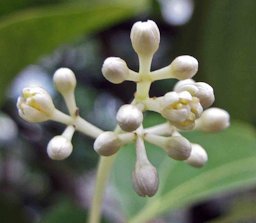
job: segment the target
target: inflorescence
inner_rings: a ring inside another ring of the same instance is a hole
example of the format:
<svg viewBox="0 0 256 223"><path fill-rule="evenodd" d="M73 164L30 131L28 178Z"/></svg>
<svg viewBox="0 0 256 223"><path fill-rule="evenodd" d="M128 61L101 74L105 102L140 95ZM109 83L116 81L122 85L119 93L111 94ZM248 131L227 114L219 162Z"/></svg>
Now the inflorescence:
<svg viewBox="0 0 256 223"><path fill-rule="evenodd" d="M116 115L117 125L114 131L103 131L80 117L76 103L74 93L76 85L76 79L74 74L69 68L61 68L56 71L53 78L56 88L62 95L69 111L69 116L56 109L50 96L43 88L34 86L23 89L22 94L18 99L17 104L19 115L28 122L43 122L49 120L60 122L67 126L63 134L53 137L47 147L47 152L50 158L57 160L65 159L72 153L73 147L71 142L73 134L76 130L96 139L94 143L94 149L100 156L110 156L114 154L124 145L134 142L136 150L136 161L133 173L133 183L135 191L141 196L153 196L157 191L159 182L156 169L148 159L144 142L144 140L163 149L170 158L184 162L194 167L202 167L208 160L207 154L202 146L192 143L183 136L182 132L190 130L197 130L207 132L215 132L223 130L229 126L229 114L224 110L217 108L209 108L213 103L215 98L212 86L202 82L196 82L191 79L196 73L198 69L198 63L196 59L188 55L180 56L174 59L170 65L155 71L151 71L151 64L153 56L159 47L160 39L160 33L155 21L149 20L145 22L136 22L132 27L130 36L133 47L139 58L139 72L129 69L125 61L117 57L110 57L105 60L102 67L102 72L105 78L112 83L117 84L127 81L132 81L136 83L136 90L132 103L121 106ZM155 81L171 78L178 80L173 90L160 97L149 97L150 85ZM144 111L152 111L160 114L167 122L148 128L143 128L143 115Z"/></svg>

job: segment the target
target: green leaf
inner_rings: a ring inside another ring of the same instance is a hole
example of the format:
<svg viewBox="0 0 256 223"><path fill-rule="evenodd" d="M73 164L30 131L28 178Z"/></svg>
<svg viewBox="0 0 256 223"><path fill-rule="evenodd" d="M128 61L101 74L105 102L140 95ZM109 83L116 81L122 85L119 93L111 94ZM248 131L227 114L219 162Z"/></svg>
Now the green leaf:
<svg viewBox="0 0 256 223"><path fill-rule="evenodd" d="M79 223L83 223L85 220L86 212L80 208L76 206L73 202L67 199L61 199L57 204L47 211L43 217L41 223L68 223L72 222Z"/></svg>
<svg viewBox="0 0 256 223"><path fill-rule="evenodd" d="M208 151L209 161L206 166L200 169L191 167L183 162L175 161L171 159L161 150L151 145L147 145L147 149L149 157L152 162L158 169L160 180L160 187L158 192L155 197L149 198L140 198L132 189L131 175L135 162L134 145L129 146L121 150L115 164L113 176L113 182L117 189L120 195L120 202L123 208L125 214L131 223L142 223L154 218L166 212L169 213L177 208L222 192L227 192L234 189L248 187L256 183L256 153L255 149L256 141L256 135L254 129L248 125L240 123L232 123L231 127L223 132L214 134L210 134L195 132L185 135L192 142L200 144Z"/></svg>
<svg viewBox="0 0 256 223"><path fill-rule="evenodd" d="M37 7L40 5L55 4L65 0L36 0L38 1L30 0L11 0L13 1L5 0L1 0L0 3L0 16L4 16L8 14L17 10L19 10L31 7Z"/></svg>
<svg viewBox="0 0 256 223"><path fill-rule="evenodd" d="M5 88L10 80L26 65L36 62L40 56L50 53L57 47L64 43L69 42L80 36L96 32L113 25L129 17L133 16L137 13L146 9L146 1L142 0L137 1L133 0L128 3L123 1L115 4L103 2L95 5L90 3L90 5L79 2L75 4L63 4L22 11L0 20L0 65L1 69L0 82L0 101L2 100Z"/></svg>
<svg viewBox="0 0 256 223"><path fill-rule="evenodd" d="M256 32L255 25L256 15L255 13L256 1L252 0L241 1L239 0L217 0L213 1L198 1L195 8L195 12L191 22L182 33L183 38L179 40L178 48L180 53L189 53L199 59L199 74L195 76L195 79L208 82L215 89L216 103L219 107L228 110L233 118L248 121L256 122L255 115L256 105L255 101L256 87L255 63L256 41Z"/></svg>
<svg viewBox="0 0 256 223"><path fill-rule="evenodd" d="M45 210L45 212L42 217L42 218L39 223L85 223L88 216L87 210L83 208L77 204L71 199L62 194L58 194L61 196L57 196L54 198L57 198L57 202L55 202L55 205ZM101 218L101 223L106 223L108 222L105 218ZM18 221L14 221L12 222L16 222Z"/></svg>

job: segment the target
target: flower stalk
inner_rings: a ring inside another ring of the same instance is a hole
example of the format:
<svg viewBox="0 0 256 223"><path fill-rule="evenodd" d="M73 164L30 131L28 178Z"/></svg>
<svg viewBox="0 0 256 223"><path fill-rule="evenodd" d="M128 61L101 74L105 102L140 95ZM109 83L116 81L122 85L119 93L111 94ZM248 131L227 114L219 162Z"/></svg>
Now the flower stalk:
<svg viewBox="0 0 256 223"><path fill-rule="evenodd" d="M104 194L107 182L116 156L115 155L113 156L107 157L101 156L99 160L96 179L95 188L93 195L93 197L90 209L88 223L100 223L102 205L104 197Z"/></svg>

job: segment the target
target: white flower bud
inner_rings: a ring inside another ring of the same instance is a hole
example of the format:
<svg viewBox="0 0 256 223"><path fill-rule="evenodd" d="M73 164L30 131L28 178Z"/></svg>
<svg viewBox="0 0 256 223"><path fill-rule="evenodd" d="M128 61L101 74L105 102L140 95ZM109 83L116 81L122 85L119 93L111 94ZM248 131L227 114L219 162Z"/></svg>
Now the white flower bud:
<svg viewBox="0 0 256 223"><path fill-rule="evenodd" d="M205 150L200 145L196 144L192 144L192 149L191 153L189 157L185 162L194 167L200 168L201 167L205 165L208 160L208 156Z"/></svg>
<svg viewBox="0 0 256 223"><path fill-rule="evenodd" d="M190 156L191 150L191 144L185 137L179 136L171 136L173 137L168 137L166 142L164 148L169 156L176 160L185 160Z"/></svg>
<svg viewBox="0 0 256 223"><path fill-rule="evenodd" d="M59 68L54 74L53 78L55 85L57 89L61 94L65 94L71 91L75 91L74 90L76 86L76 78L73 72L73 71L68 68Z"/></svg>
<svg viewBox="0 0 256 223"><path fill-rule="evenodd" d="M155 53L159 46L160 40L160 33L158 28L155 22L151 20L146 21L148 22L143 22L139 21L134 24L131 30L130 36L132 44L133 47L137 54L146 56L148 55L152 55Z"/></svg>
<svg viewBox="0 0 256 223"><path fill-rule="evenodd" d="M176 160L186 160L190 156L191 150L191 144L185 137L177 135L172 135L174 136L168 137L160 136L152 134L145 134L144 139L150 143L151 143L154 145L158 146L166 151L169 156Z"/></svg>
<svg viewBox="0 0 256 223"><path fill-rule="evenodd" d="M116 57L110 57L106 59L103 64L102 69L103 76L109 81L115 84L117 84L121 83L127 79L129 74L129 69L127 66L126 62L120 58Z"/></svg>
<svg viewBox="0 0 256 223"><path fill-rule="evenodd" d="M23 89L22 94L18 99L17 102L17 106L20 117L27 121L32 122L43 122L49 120L52 116L55 110L55 109L51 96L48 94L49 93L40 87L29 87Z"/></svg>
<svg viewBox="0 0 256 223"><path fill-rule="evenodd" d="M155 167L149 162L141 162L137 161L135 166L135 170L133 172L133 183L134 189L137 193L139 195L144 197L147 196L152 197L150 196L154 196L158 189L159 181L157 171Z"/></svg>
<svg viewBox="0 0 256 223"><path fill-rule="evenodd" d="M217 132L229 127L230 123L230 118L229 114L225 110L218 108L209 108L203 112L200 118L196 120L196 129L201 130L207 132Z"/></svg>
<svg viewBox="0 0 256 223"><path fill-rule="evenodd" d="M48 144L47 148L47 152L49 157L54 160L62 160L67 158L72 153L73 147L70 140L69 140L65 137L61 135L60 136L56 136L53 138L51 140Z"/></svg>
<svg viewBox="0 0 256 223"><path fill-rule="evenodd" d="M196 82L192 79L184 79L186 80L181 80L176 83L173 89L174 89L174 91L178 92L182 91L186 91L187 90L182 88L187 85L192 85Z"/></svg>
<svg viewBox="0 0 256 223"><path fill-rule="evenodd" d="M136 161L135 168L133 172L133 185L136 192L141 196L152 196L157 192L159 179L158 181L158 176L156 168L152 165L148 159L143 138L139 135L138 134L136 141Z"/></svg>
<svg viewBox="0 0 256 223"><path fill-rule="evenodd" d="M117 113L116 118L118 123L122 130L129 132L131 132L137 129L141 124L143 120L143 116L142 112L134 105L129 104L121 106Z"/></svg>
<svg viewBox="0 0 256 223"><path fill-rule="evenodd" d="M178 92L187 91L192 95L195 96L196 94L199 90L195 85L195 81L191 79L185 79L187 80L182 80L177 82L175 85L173 90L178 93Z"/></svg>
<svg viewBox="0 0 256 223"><path fill-rule="evenodd" d="M76 116L77 109L74 92L76 85L76 79L75 75L72 70L71 70L68 68L59 68L54 74L53 78L55 85L57 89L62 95L64 99L68 109L71 116Z"/></svg>
<svg viewBox="0 0 256 223"><path fill-rule="evenodd" d="M104 132L97 137L94 143L94 149L99 155L106 156L110 156L117 152L120 147L122 144L122 142L114 132L108 131L106 132Z"/></svg>
<svg viewBox="0 0 256 223"><path fill-rule="evenodd" d="M174 59L170 66L172 76L180 80L188 79L191 78L197 73L198 69L198 62L194 57L186 55L182 56L180 56Z"/></svg>
<svg viewBox="0 0 256 223"><path fill-rule="evenodd" d="M213 89L209 84L202 82L196 82L195 85L198 89L197 94L196 92L195 97L199 98L200 102L201 105L205 108L206 108L212 105L215 99L215 98L214 94Z"/></svg>

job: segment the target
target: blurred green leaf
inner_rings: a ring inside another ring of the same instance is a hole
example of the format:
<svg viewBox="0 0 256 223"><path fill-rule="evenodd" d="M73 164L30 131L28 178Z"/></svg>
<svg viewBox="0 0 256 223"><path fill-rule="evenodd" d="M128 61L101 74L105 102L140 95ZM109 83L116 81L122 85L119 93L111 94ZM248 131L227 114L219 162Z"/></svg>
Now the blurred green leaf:
<svg viewBox="0 0 256 223"><path fill-rule="evenodd" d="M41 5L54 4L58 3L65 0L36 0L38 1L30 0L1 0L0 3L0 16L4 16L8 14L17 10L19 10L31 7L37 7Z"/></svg>
<svg viewBox="0 0 256 223"><path fill-rule="evenodd" d="M192 142L200 144L207 150L209 157L209 162L204 168L198 169L191 167L185 163L172 160L161 150L151 145L147 145L147 149L149 157L158 170L160 178L160 187L158 192L154 198L141 198L132 190L131 174L134 167L135 159L134 145L128 146L121 150L114 167L113 180L120 196L120 203L128 219L132 219L131 223L144 222L164 213L174 211L174 209L183 205L187 205L192 202L197 201L221 192L227 192L233 189L244 187L248 187L256 183L256 152L255 148L256 142L256 135L254 129L248 125L239 123L232 123L232 127L225 131L217 134L210 134L194 132L186 135ZM152 123L154 116L150 118Z"/></svg>
<svg viewBox="0 0 256 223"><path fill-rule="evenodd" d="M46 213L43 218L41 222L42 223L68 223L72 222L79 223L84 223L86 214L86 212L80 208L77 207L72 201L63 199L65 200L61 200Z"/></svg>
<svg viewBox="0 0 256 223"><path fill-rule="evenodd" d="M252 0L241 1L239 0L217 0L213 1L197 1L193 18L190 24L187 25L181 34L183 38L179 39L178 49L180 53L189 53L196 57L199 61L199 74L195 78L198 80L203 80L212 85L215 91L217 105L229 111L232 117L237 119L256 122L256 118L255 114L256 108L255 98L256 90L256 70L255 65L256 43L256 30L255 25L256 15L255 13L256 1Z"/></svg>
<svg viewBox="0 0 256 223"><path fill-rule="evenodd" d="M0 65L1 69L0 82L0 102L3 97L5 88L10 80L26 65L33 63L41 56L49 53L55 48L66 42L72 41L79 36L88 34L99 31L108 26L111 26L137 13L146 9L146 1L142 0L136 1L134 0L129 2L121 1L119 3L111 4L107 2L96 4L85 4L80 1L76 4L63 4L22 11L0 20Z"/></svg>
<svg viewBox="0 0 256 223"><path fill-rule="evenodd" d="M75 202L68 198L64 196L59 198L58 202L55 203L55 205L48 209L44 214L42 219L39 223L71 223L69 222L76 223L85 223L87 218L87 214L86 210L76 205ZM106 219L102 218L101 223L105 223L109 222Z"/></svg>

